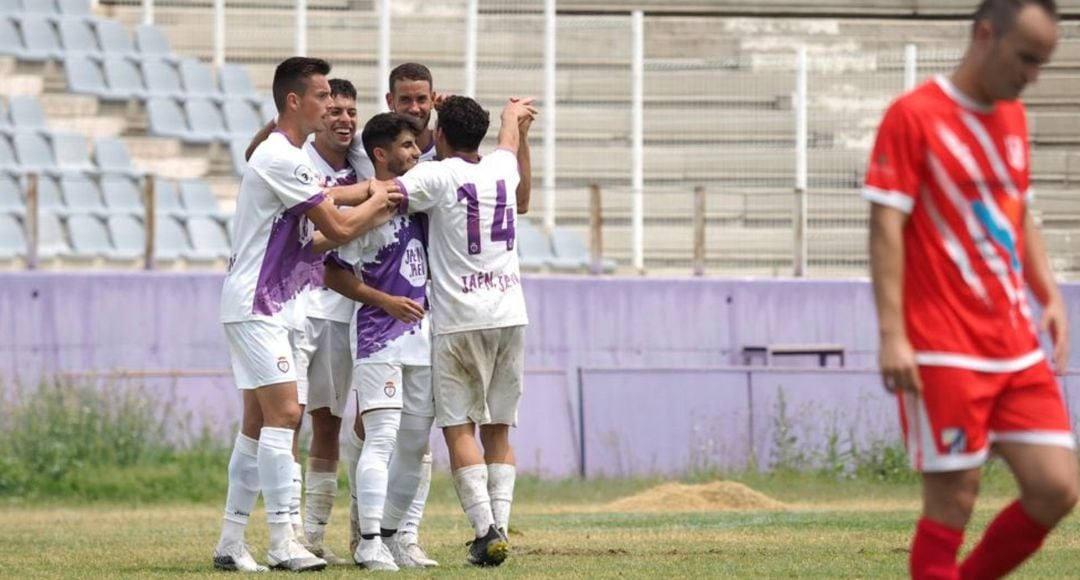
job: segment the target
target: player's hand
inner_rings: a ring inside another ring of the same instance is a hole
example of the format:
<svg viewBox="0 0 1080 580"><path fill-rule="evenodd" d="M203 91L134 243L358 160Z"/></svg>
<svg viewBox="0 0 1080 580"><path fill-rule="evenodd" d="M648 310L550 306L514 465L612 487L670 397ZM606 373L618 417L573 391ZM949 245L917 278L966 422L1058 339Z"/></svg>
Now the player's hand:
<svg viewBox="0 0 1080 580"><path fill-rule="evenodd" d="M409 323L416 322L422 319L425 314L424 308L414 301L406 297L388 295L387 297L380 301L378 307L386 312L399 321Z"/></svg>
<svg viewBox="0 0 1080 580"><path fill-rule="evenodd" d="M396 210L400 205L405 196L400 191L394 191L392 192L388 192L387 195L388 204L392 209Z"/></svg>
<svg viewBox="0 0 1080 580"><path fill-rule="evenodd" d="M1044 309L1040 323L1041 330L1050 334L1053 345L1053 361L1055 369L1059 374L1064 373L1067 367L1070 348L1067 313L1063 302L1059 297L1047 303Z"/></svg>
<svg viewBox="0 0 1080 580"><path fill-rule="evenodd" d="M520 97L511 97L508 101L503 110L503 117L511 116L519 122L525 117L529 117L530 121L538 114L538 110L534 105L535 98L531 97L522 98Z"/></svg>
<svg viewBox="0 0 1080 580"><path fill-rule="evenodd" d="M892 393L908 391L917 393L921 392L923 387L919 376L914 349L905 335L888 335L882 338L879 355L879 362L883 383L886 390Z"/></svg>

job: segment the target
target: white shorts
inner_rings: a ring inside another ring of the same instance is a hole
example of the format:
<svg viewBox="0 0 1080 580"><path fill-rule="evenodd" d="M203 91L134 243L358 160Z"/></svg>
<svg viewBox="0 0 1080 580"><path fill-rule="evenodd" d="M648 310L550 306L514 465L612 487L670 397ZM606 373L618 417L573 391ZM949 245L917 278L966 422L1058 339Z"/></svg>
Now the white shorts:
<svg viewBox="0 0 1080 580"><path fill-rule="evenodd" d="M303 364L298 360L298 373L302 373L306 365L306 374L298 376L298 383L305 382L307 394L307 411L323 408L328 408L335 417L343 417L351 386L351 379L353 362L349 338L349 324L324 319L308 318L306 326Z"/></svg>
<svg viewBox="0 0 1080 580"><path fill-rule="evenodd" d="M478 425L495 424L516 425L519 404L523 389L525 326L513 326L503 328L468 331L433 336L433 386L436 413L435 423L438 428L473 423Z"/></svg>
<svg viewBox="0 0 1080 580"><path fill-rule="evenodd" d="M284 326L260 319L223 324L230 354L230 359L236 385L239 389L246 390L283 383L298 381L295 361L298 353L294 350L294 332ZM301 394L298 384L298 396L302 405L306 399L306 393Z"/></svg>
<svg viewBox="0 0 1080 580"><path fill-rule="evenodd" d="M425 366L414 366L389 363L358 363L353 366L353 383L357 390L357 399L360 413L378 409L399 409L408 414L423 417L434 417L435 409L432 394L431 367Z"/></svg>

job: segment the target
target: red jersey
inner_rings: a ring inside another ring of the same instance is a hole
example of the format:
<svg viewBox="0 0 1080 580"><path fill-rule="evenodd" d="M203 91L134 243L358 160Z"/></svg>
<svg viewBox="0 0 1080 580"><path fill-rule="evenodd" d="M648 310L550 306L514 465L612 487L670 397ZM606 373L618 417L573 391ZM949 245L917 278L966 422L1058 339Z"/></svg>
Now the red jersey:
<svg viewBox="0 0 1080 580"><path fill-rule="evenodd" d="M1023 273L1025 209L1031 197L1028 135L1024 107L1019 101L999 102L989 109L964 96L942 76L897 99L890 107L880 125L862 196L872 202L893 207L910 214L903 233L904 252L903 306L906 329L920 365L957 367L989 372L1010 372L1029 367L1043 358L1028 304Z"/></svg>

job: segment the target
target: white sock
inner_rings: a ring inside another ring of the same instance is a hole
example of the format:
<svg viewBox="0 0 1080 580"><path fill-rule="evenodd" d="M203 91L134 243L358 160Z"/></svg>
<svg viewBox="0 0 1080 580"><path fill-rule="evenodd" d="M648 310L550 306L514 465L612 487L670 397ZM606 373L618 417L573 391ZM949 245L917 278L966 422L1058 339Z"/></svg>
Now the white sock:
<svg viewBox="0 0 1080 580"><path fill-rule="evenodd" d="M291 472L292 480L289 506L290 514L290 521L296 535L303 537L303 520L301 515L301 511L303 484L303 472L301 464L294 459Z"/></svg>
<svg viewBox="0 0 1080 580"><path fill-rule="evenodd" d="M292 492L293 467L292 445L294 430L284 428L262 427L258 447L258 469L260 484L263 494L270 531L270 550L280 547L290 539L294 538L290 520L290 500Z"/></svg>
<svg viewBox="0 0 1080 580"><path fill-rule="evenodd" d="M228 467L229 482L222 531L218 545L225 545L244 542L244 533L251 513L254 509L259 491L259 476L257 458L259 442L240 433L236 438Z"/></svg>
<svg viewBox="0 0 1080 580"><path fill-rule="evenodd" d="M420 484L401 524L400 531L401 535L412 535L412 542L418 542L419 528L430 489L432 474L432 465L433 459L432 454L428 448L422 459Z"/></svg>
<svg viewBox="0 0 1080 580"><path fill-rule="evenodd" d="M337 490L337 473L336 468L337 462L332 462L334 471L316 471L312 469L312 459L309 458L305 492L304 529L307 538L312 545L322 545L326 526L329 522ZM327 464L320 467L329 467Z"/></svg>
<svg viewBox="0 0 1080 580"><path fill-rule="evenodd" d="M394 451L401 415L400 409L384 409L364 413L363 418L366 438L361 456L357 466L358 496L361 534L379 534L387 493L389 462Z"/></svg>
<svg viewBox="0 0 1080 580"><path fill-rule="evenodd" d="M345 445L340 448L345 463L345 467L348 478L348 482L350 497L350 545L360 541L359 522L359 510L356 481L357 467L364 444L364 440L357 436L354 429L350 428L347 435Z"/></svg>
<svg viewBox="0 0 1080 580"><path fill-rule="evenodd" d="M516 475L516 469L514 465L508 464L488 464L488 488L495 525L505 532L509 530L509 521Z"/></svg>
<svg viewBox="0 0 1080 580"><path fill-rule="evenodd" d="M453 478L458 497L461 505L473 526L477 537L481 537L487 534L489 529L494 523L487 483L488 470L485 463L463 467L453 472Z"/></svg>
<svg viewBox="0 0 1080 580"><path fill-rule="evenodd" d="M389 482L385 507L381 527L390 530L398 530L407 511L413 502L422 479L423 458L428 445L433 418L403 414L397 438L397 444L389 468Z"/></svg>

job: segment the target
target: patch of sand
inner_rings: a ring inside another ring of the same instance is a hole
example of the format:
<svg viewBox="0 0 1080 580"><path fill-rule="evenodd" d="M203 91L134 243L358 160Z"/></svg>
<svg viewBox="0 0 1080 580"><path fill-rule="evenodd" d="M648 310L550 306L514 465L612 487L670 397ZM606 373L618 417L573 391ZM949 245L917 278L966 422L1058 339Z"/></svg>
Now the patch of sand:
<svg viewBox="0 0 1080 580"><path fill-rule="evenodd" d="M654 487L634 495L614 501L607 506L609 511L621 512L686 511L781 511L789 509L784 503L777 501L742 484L728 481L717 481L705 484L695 485L676 483L669 483Z"/></svg>

